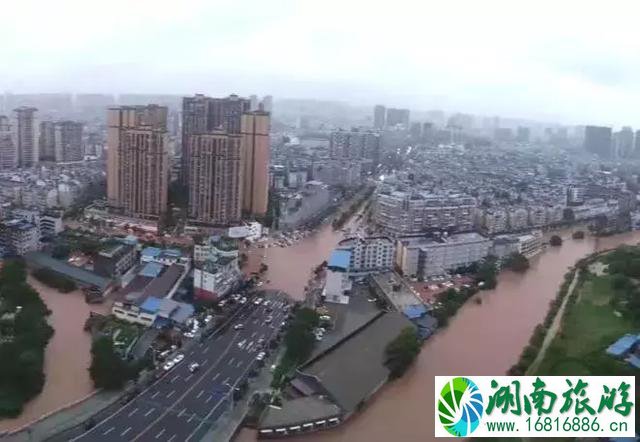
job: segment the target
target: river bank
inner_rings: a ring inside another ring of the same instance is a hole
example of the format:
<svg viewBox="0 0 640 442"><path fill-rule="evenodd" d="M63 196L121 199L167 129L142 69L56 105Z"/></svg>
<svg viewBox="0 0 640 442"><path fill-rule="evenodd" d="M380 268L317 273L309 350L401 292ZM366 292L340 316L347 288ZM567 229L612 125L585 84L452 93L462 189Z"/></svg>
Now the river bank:
<svg viewBox="0 0 640 442"><path fill-rule="evenodd" d="M65 294L48 287L29 275L28 282L38 293L52 313L48 321L55 331L46 349L44 366L45 382L42 392L35 398L27 403L22 414L14 419L0 419L0 431L14 430L83 398L92 393L94 389L89 375L91 336L82 329L91 310L102 312L107 308L103 305L89 305L85 303L83 294L80 290Z"/></svg>
<svg viewBox="0 0 640 442"><path fill-rule="evenodd" d="M580 259L596 251L615 247L621 244L637 244L640 240L640 231L600 238L571 239L572 232L582 228L573 228L559 232L565 240L561 247L549 247L540 255L532 259L530 269L522 274L504 270L498 277L498 285L494 290L481 291L482 304L466 303L448 325L425 344L415 364L404 377L385 386L360 413L340 427L324 432L291 439L297 441L381 442L391 440L434 440L433 384L435 375L502 375L515 363L535 328L545 317L549 303L555 296L567 270ZM255 440L255 433L244 429L236 439L243 442Z"/></svg>

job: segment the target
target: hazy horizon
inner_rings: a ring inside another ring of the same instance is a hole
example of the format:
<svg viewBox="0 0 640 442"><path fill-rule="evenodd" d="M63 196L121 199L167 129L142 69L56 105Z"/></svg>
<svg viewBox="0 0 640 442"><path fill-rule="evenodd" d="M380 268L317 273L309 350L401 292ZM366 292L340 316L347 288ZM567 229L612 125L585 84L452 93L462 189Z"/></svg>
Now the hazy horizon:
<svg viewBox="0 0 640 442"><path fill-rule="evenodd" d="M635 114L635 102L640 100L640 34L634 22L640 5L626 0L609 1L606 9L574 0L558 3L547 0L515 2L492 0L480 3L460 0L443 3L398 1L390 5L357 0L345 1L330 0L319 5L287 0L272 2L250 0L245 2L192 0L174 4L165 0L129 2L119 0L91 5L77 0L63 0L53 3L26 0L3 10L0 90L20 93L67 91L77 93L227 94L232 92L296 98L338 100L368 107L377 103L420 110L434 109L579 124L625 125L640 126Z"/></svg>

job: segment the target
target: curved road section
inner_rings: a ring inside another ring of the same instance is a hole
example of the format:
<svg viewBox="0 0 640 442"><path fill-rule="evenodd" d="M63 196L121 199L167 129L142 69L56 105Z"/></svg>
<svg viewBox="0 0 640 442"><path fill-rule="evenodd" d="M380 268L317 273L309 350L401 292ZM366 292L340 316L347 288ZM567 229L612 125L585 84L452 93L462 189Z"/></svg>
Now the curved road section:
<svg viewBox="0 0 640 442"><path fill-rule="evenodd" d="M248 376L252 368L258 367L256 357L261 350L258 343L261 338L267 344L277 334L286 315L285 308L287 301L281 294L273 294L266 297L270 302L271 313L264 304L254 306L253 299L232 325L240 323L245 327L237 331L231 326L225 331L195 345L186 351L184 360L136 397L88 431L71 440L81 442L133 441L146 442L197 442L208 432L222 414L233 406L233 389ZM200 363L200 369L194 373L190 372L188 366L194 362ZM272 316L272 321L266 322L267 316Z"/></svg>

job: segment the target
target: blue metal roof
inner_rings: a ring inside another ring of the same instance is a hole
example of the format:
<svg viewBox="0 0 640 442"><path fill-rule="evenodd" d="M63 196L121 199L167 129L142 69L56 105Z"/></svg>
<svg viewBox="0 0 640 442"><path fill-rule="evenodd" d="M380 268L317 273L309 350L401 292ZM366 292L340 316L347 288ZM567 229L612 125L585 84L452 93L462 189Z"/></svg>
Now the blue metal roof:
<svg viewBox="0 0 640 442"><path fill-rule="evenodd" d="M161 306L161 303L162 299L149 296L140 307L142 309L148 312L153 313L157 313Z"/></svg>
<svg viewBox="0 0 640 442"><path fill-rule="evenodd" d="M159 276L164 266L162 264L154 262L148 262L139 273L139 275L147 277L155 278Z"/></svg>
<svg viewBox="0 0 640 442"><path fill-rule="evenodd" d="M606 351L609 354L615 356L621 356L630 351L635 344L640 340L638 336L633 334L626 334L617 341L608 347Z"/></svg>
<svg viewBox="0 0 640 442"><path fill-rule="evenodd" d="M410 319L414 319L419 318L425 315L427 311L426 307L424 305L416 304L414 305L410 305L405 308L403 312L405 316L409 318Z"/></svg>
<svg viewBox="0 0 640 442"><path fill-rule="evenodd" d="M343 269L344 270L348 270L351 258L351 251L347 250L334 250L330 256L328 263L328 267L335 268Z"/></svg>
<svg viewBox="0 0 640 442"><path fill-rule="evenodd" d="M155 257L159 256L162 251L162 250L156 247L146 247L141 252L143 256L154 257Z"/></svg>

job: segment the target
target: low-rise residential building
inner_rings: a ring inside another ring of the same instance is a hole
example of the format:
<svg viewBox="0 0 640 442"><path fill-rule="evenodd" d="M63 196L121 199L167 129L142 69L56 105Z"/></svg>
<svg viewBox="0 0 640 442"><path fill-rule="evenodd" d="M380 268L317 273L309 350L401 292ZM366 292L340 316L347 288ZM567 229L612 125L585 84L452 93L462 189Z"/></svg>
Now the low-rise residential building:
<svg viewBox="0 0 640 442"><path fill-rule="evenodd" d="M495 237L490 251L490 254L500 259L505 258L515 253L519 253L530 259L542 251L543 243L543 236L541 231L532 231L531 233L523 234L517 235L519 234L500 235Z"/></svg>
<svg viewBox="0 0 640 442"><path fill-rule="evenodd" d="M40 229L36 224L22 219L12 219L0 223L0 244L8 254L23 256L25 253L39 250L40 246Z"/></svg>
<svg viewBox="0 0 640 442"><path fill-rule="evenodd" d="M461 234L430 237L419 235L399 238L396 245L396 265L405 276L424 278L444 274L457 268L470 265L483 259L488 255L492 243L490 239L474 232Z"/></svg>
<svg viewBox="0 0 640 442"><path fill-rule="evenodd" d="M215 300L225 296L235 288L243 278L238 263L238 246L236 240L213 235L202 244L194 246L194 293L196 299Z"/></svg>
<svg viewBox="0 0 640 442"><path fill-rule="evenodd" d="M350 251L349 273L365 273L391 270L393 267L395 252L395 243L391 238L384 236L376 236L378 237L354 238L345 239L339 243L338 249Z"/></svg>
<svg viewBox="0 0 640 442"><path fill-rule="evenodd" d="M94 271L99 275L112 278L118 278L131 269L137 263L137 254L134 246L114 241L101 249L94 258Z"/></svg>

